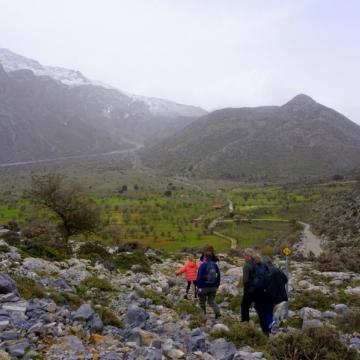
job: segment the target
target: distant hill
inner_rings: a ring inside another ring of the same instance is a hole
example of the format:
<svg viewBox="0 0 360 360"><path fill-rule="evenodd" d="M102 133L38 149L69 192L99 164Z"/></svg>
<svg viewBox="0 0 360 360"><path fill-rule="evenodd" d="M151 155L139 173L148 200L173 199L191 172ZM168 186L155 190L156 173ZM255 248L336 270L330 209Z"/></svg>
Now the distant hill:
<svg viewBox="0 0 360 360"><path fill-rule="evenodd" d="M251 181L285 181L329 175L360 166L360 127L339 113L316 102L308 96L301 94L282 106L271 106L252 108L232 108L215 111L197 120L175 135L144 151L142 157L148 166L159 168L171 173L208 178L224 178Z"/></svg>
<svg viewBox="0 0 360 360"><path fill-rule="evenodd" d="M0 163L43 159L116 150L133 147L135 143L152 143L172 134L186 126L199 116L206 114L205 110L197 107L179 104L166 100L132 95L96 81L90 80L78 71L42 65L35 60L29 59L5 49L0 49Z"/></svg>

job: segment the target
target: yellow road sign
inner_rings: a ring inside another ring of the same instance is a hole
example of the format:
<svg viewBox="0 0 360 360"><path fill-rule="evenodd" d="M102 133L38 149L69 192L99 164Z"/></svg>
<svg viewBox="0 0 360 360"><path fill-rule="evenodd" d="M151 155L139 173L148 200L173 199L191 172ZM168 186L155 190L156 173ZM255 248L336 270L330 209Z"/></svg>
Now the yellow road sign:
<svg viewBox="0 0 360 360"><path fill-rule="evenodd" d="M282 251L285 256L287 256L291 255L292 251L289 247L284 247Z"/></svg>

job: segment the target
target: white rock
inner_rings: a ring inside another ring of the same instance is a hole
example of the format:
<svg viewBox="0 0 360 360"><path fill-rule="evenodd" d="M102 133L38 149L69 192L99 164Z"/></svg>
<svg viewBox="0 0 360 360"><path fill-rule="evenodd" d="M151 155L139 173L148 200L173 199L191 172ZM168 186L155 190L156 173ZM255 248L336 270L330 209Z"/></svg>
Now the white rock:
<svg viewBox="0 0 360 360"><path fill-rule="evenodd" d="M226 325L221 323L218 323L214 325L212 329L213 329L213 331L221 330L228 331L229 331L228 325L227 327Z"/></svg>
<svg viewBox="0 0 360 360"><path fill-rule="evenodd" d="M299 312L299 316L304 320L313 319L318 319L322 317L322 313L318 310L311 308L307 307L303 307Z"/></svg>
<svg viewBox="0 0 360 360"><path fill-rule="evenodd" d="M353 295L360 295L360 286L354 288L348 287L350 288L345 289L345 293Z"/></svg>

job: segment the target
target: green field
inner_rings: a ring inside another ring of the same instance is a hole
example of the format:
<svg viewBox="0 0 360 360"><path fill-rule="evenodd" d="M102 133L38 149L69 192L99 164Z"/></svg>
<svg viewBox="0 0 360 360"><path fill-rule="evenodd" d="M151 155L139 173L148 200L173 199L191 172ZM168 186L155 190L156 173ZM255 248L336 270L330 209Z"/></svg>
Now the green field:
<svg viewBox="0 0 360 360"><path fill-rule="evenodd" d="M172 251L178 251L185 248L200 247L210 243L219 251L227 251L230 245L228 240L213 235L208 229L209 223L214 219L227 216L227 199L231 199L236 205L236 218L243 219L293 220L292 224L284 222L247 222L222 223L217 226L216 231L236 239L239 247L261 246L268 240L280 240L299 231L293 224L295 220L311 222L313 204L329 193L347 191L353 184L337 182L284 186L277 185L253 186L229 182L199 181L193 186L185 181L157 175L151 172L138 171L133 169L125 170L120 166L104 166L103 173L97 168L91 170L91 164L78 169L73 164L63 171L73 180L80 182L102 209L106 223L99 232L85 238L100 240L110 244L135 240L147 246ZM49 212L39 209L28 200L24 191L29 187L30 169L1 170L0 177L2 183L0 187L0 224L5 224L10 220L15 220L23 227L32 222L43 223L51 223L55 221ZM213 204L222 204L224 208L214 209Z"/></svg>

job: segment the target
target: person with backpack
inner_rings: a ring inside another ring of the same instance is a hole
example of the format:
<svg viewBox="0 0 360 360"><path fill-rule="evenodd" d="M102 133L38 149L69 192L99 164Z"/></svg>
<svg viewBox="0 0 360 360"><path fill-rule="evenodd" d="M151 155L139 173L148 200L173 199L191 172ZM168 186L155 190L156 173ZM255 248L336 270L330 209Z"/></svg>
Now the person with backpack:
<svg viewBox="0 0 360 360"><path fill-rule="evenodd" d="M214 260L216 258L215 256L213 247L209 246L204 249L204 260L199 269L197 278L198 292L200 306L206 316L206 303L213 308L215 314L215 318L219 318L221 315L220 310L218 306L215 301L216 294L219 286L221 278L220 271L218 266Z"/></svg>
<svg viewBox="0 0 360 360"><path fill-rule="evenodd" d="M243 279L244 289L241 307L241 321L246 322L250 320L249 312L252 305L254 303L256 311L259 317L260 324L263 331L267 336L270 333L267 320L268 309L266 301L266 296L265 291L268 272L259 255L252 249L246 249L244 252L245 263L243 269Z"/></svg>
<svg viewBox="0 0 360 360"><path fill-rule="evenodd" d="M265 290L266 302L266 321L270 332L274 324L273 314L275 306L285 301L288 301L288 295L286 290L286 286L288 279L284 272L273 264L269 256L265 256L262 260L267 269L268 273Z"/></svg>
<svg viewBox="0 0 360 360"><path fill-rule="evenodd" d="M197 277L199 266L196 261L192 256L190 256L185 264L179 269L175 272L176 276L185 273L185 278L187 282L186 292L184 296L184 299L188 300L188 296L191 286L192 283L194 287L194 295L196 299L197 297Z"/></svg>

